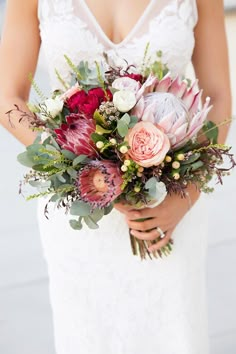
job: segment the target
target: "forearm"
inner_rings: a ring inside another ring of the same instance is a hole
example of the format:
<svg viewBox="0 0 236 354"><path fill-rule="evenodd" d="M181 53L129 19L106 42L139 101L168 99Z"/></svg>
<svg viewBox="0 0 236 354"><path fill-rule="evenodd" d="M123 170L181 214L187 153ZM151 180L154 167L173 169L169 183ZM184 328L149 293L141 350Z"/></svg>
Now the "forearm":
<svg viewBox="0 0 236 354"><path fill-rule="evenodd" d="M9 131L18 140L23 144L27 146L33 143L36 136L36 133L31 130L27 121L23 120L19 122L21 117L20 113L16 111L13 112L10 119L6 113L8 110L14 109L14 105L18 105L20 109L26 112L30 112L25 102L21 99L17 97L13 97L11 98L0 98L0 121L1 125Z"/></svg>

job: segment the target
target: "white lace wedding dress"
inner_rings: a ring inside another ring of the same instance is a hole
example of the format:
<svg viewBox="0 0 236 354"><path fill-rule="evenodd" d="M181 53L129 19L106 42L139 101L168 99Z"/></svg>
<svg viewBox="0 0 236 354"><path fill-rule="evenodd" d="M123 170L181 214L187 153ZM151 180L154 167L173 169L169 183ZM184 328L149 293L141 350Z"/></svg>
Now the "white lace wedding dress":
<svg viewBox="0 0 236 354"><path fill-rule="evenodd" d="M179 224L173 234L174 246L172 254L166 258L141 261L138 257L132 255L127 225L122 214L115 210L101 221L99 230L93 231L86 228L79 232L73 231L68 224L69 217L61 211L51 213L49 222L43 215L45 200L40 201L38 215L44 253L47 262L50 282L50 296L53 312L56 354L208 354L208 342L205 287L205 264L207 240L206 198L202 196ZM65 53L76 63L80 60L87 60L92 66L95 60L103 60L104 51L116 62L122 62L124 57L130 62L141 63L147 42L150 42L150 51L154 53L158 50L162 50L164 59L173 73L183 73L190 60L194 46L194 27L197 21L197 9L195 0L152 0L133 29L121 43L115 45L104 33L84 0L39 0L39 17L42 43L48 63L52 87L56 88L59 84L54 73L55 68L68 79L68 68L63 57Z"/></svg>

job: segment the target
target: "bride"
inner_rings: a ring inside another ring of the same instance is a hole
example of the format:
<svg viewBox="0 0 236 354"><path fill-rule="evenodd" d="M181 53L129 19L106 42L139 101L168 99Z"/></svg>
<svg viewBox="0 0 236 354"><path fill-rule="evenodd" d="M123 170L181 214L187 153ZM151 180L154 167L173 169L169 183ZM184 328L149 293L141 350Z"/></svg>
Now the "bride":
<svg viewBox="0 0 236 354"><path fill-rule="evenodd" d="M39 202L38 216L44 254L47 263L50 283L50 298L53 312L55 345L57 354L208 354L208 339L205 285L205 262L207 242L207 220L206 199L194 187L188 186L189 198L183 199L174 195L167 197L162 204L153 209L133 210L119 203L109 216L101 221L99 230L93 231L85 228L78 233L69 228L67 217L60 211L54 211L48 221L43 216L44 200ZM69 73L62 55L66 54L75 62L86 59L93 66L95 60L102 61L104 51L114 63L121 63L126 58L129 63L139 64L143 56L145 45L150 42L150 52L162 51L164 60L173 74L184 74L187 65L192 60L195 72L205 96L210 96L214 107L210 114L210 119L217 123L231 116L231 102L227 50L224 25L223 0L123 0L117 1L97 0L8 0L3 34L0 49L0 122L25 145L31 144L36 136L25 124L17 122L19 117L15 116L14 129L7 120L5 114L16 103L25 111L30 89L29 72L34 73L41 44L46 56L52 90L59 87L55 73L55 67L66 80ZM136 238L151 239L159 237L158 227L166 233L153 247L157 249L167 244L171 237L174 241L174 250L168 258L142 261L131 254L128 233L129 227ZM228 130L228 125L220 128L219 142L224 143ZM149 221L135 222L139 217L150 217Z"/></svg>

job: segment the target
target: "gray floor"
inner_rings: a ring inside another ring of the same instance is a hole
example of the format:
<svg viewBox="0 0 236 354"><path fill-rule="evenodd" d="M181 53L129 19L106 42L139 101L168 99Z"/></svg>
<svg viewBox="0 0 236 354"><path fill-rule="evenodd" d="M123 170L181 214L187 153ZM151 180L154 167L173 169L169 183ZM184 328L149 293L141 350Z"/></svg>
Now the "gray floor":
<svg viewBox="0 0 236 354"><path fill-rule="evenodd" d="M24 173L24 169L16 163L16 154L22 151L22 146L1 128L0 133L0 151L1 161L0 194L1 198L0 209L0 354L54 354L53 344L51 314L48 298L48 281L46 267L42 254L41 246L36 221L36 204L32 202L25 202L22 197L18 196L18 183ZM217 192L209 198L209 251L207 270L207 276L211 354L236 354L236 307L235 303L236 293L235 277L236 273L236 232L234 227L236 204L236 187L235 174L227 179L223 188L217 188ZM41 61L39 66L38 79L44 87L46 80L46 75ZM236 124L234 124L228 141L235 144Z"/></svg>

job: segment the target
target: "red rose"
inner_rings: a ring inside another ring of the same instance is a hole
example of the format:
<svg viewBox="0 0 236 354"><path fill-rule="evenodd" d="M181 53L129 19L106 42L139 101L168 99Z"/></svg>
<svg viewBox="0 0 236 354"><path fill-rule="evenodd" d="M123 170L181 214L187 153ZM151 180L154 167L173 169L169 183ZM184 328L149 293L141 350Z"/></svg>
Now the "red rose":
<svg viewBox="0 0 236 354"><path fill-rule="evenodd" d="M66 103L71 113L80 113L84 114L89 118L91 118L96 109L98 109L102 101L112 100L112 93L108 90L107 89L106 94L103 89L99 87L98 88L94 88L89 90L87 94L84 90L82 90L76 93L67 100Z"/></svg>
<svg viewBox="0 0 236 354"><path fill-rule="evenodd" d="M141 83L143 83L143 79L144 79L142 75L141 74L137 74L131 73L132 74L128 74L124 75L124 77L128 77L137 81Z"/></svg>
<svg viewBox="0 0 236 354"><path fill-rule="evenodd" d="M98 87L99 88L94 88L89 90L88 93L90 95L92 94L98 97L101 104L102 101L111 101L113 97L112 94L110 90L106 90L104 93L104 90L102 88Z"/></svg>

